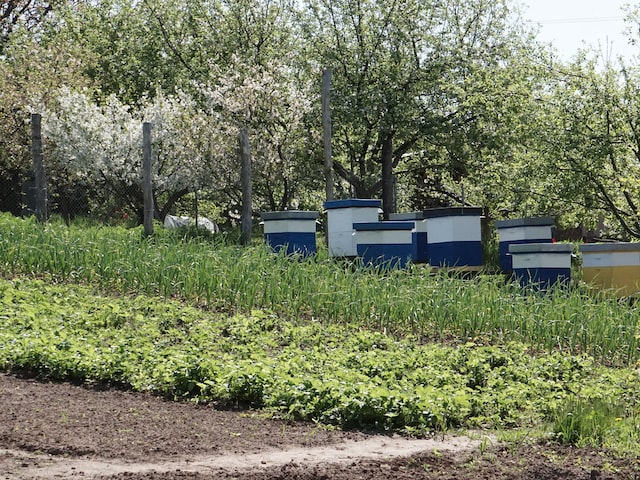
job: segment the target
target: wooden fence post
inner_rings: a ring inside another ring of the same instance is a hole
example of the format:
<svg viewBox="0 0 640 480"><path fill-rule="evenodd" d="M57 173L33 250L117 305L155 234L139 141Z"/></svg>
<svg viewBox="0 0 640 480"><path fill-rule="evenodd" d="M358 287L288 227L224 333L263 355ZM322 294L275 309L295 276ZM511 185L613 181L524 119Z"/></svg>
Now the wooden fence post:
<svg viewBox="0 0 640 480"><path fill-rule="evenodd" d="M241 128L239 135L239 151L241 166L242 205L241 216L241 243L244 245L250 245L252 234L252 184L251 161L249 140L248 136L248 132L246 128Z"/></svg>
<svg viewBox="0 0 640 480"><path fill-rule="evenodd" d="M35 179L35 213L37 221L42 223L46 222L48 216L47 213L48 208L47 184L46 175L44 167L42 143L41 130L41 115L33 113L31 117L32 151L33 168Z"/></svg>
<svg viewBox="0 0 640 480"><path fill-rule="evenodd" d="M325 179L326 201L334 200L334 184L333 173L332 150L331 140L332 134L332 129L330 107L330 88L332 72L330 68L323 70L322 79L322 107L323 129L324 155L324 169Z"/></svg>
<svg viewBox="0 0 640 480"><path fill-rule="evenodd" d="M144 228L144 235L149 236L153 235L153 229L154 207L152 181L152 157L151 134L151 123L145 122L143 125L143 182L144 214L143 224Z"/></svg>

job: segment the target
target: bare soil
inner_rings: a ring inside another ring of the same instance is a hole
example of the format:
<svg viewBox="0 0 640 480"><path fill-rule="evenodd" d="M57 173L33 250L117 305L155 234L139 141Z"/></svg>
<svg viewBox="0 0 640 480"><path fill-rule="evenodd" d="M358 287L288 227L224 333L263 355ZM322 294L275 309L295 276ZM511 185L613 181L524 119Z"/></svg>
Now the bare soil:
<svg viewBox="0 0 640 480"><path fill-rule="evenodd" d="M137 479L234 479L243 480L266 479L366 479L370 480L437 479L479 480L488 479L640 479L640 466L635 460L611 458L591 450L532 444L517 447L501 445L488 436L477 434L470 437L440 436L424 439L332 430L311 424L273 420L256 411L221 411L208 406L168 401L153 396L118 390L51 382L0 374L0 480L63 479L99 479L104 480Z"/></svg>

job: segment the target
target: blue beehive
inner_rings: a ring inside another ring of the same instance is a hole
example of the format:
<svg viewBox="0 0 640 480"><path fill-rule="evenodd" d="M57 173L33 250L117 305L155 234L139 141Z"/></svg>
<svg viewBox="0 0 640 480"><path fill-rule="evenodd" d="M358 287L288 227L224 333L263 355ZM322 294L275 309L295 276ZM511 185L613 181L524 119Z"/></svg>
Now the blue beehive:
<svg viewBox="0 0 640 480"><path fill-rule="evenodd" d="M425 263L429 261L428 252L428 243L427 239L428 235L428 226L426 218L424 216L424 212L418 212L397 213L389 215L389 220L394 221L412 221L414 224L414 228L412 231L412 263Z"/></svg>
<svg viewBox="0 0 640 480"><path fill-rule="evenodd" d="M329 256L334 257L356 257L357 251L354 234L353 224L365 222L378 222L381 204L381 200L375 199L346 199L344 200L338 200L326 201L324 205L327 216L327 239Z"/></svg>
<svg viewBox="0 0 640 480"><path fill-rule="evenodd" d="M526 244L513 244L508 247L512 258L513 273L521 286L531 286L538 289L545 289L555 285L568 284L571 274L571 256L574 248L572 244L540 243L530 243Z"/></svg>
<svg viewBox="0 0 640 480"><path fill-rule="evenodd" d="M316 226L319 212L313 211L284 211L280 212L265 212L261 214L264 231L264 240L274 251L278 252L284 247L287 254L299 254L306 255L315 254L317 250L316 243Z"/></svg>
<svg viewBox="0 0 640 480"><path fill-rule="evenodd" d="M513 244L540 243L552 243L552 227L555 221L550 217L539 217L537 218L525 218L495 221L495 226L498 233L499 243L500 265L502 270L508 273L512 272L512 258L509 254L509 246Z"/></svg>
<svg viewBox="0 0 640 480"><path fill-rule="evenodd" d="M453 267L471 270L479 270L482 266L483 260L481 222L483 211L481 207L444 207L424 210L423 214L428 223L428 234L427 239L429 264L434 267Z"/></svg>
<svg viewBox="0 0 640 480"><path fill-rule="evenodd" d="M356 242L358 255L366 265L379 266L387 268L404 267L411 259L413 246L412 239L413 222L389 221L382 222L370 222L354 223L352 228L356 231L354 235Z"/></svg>

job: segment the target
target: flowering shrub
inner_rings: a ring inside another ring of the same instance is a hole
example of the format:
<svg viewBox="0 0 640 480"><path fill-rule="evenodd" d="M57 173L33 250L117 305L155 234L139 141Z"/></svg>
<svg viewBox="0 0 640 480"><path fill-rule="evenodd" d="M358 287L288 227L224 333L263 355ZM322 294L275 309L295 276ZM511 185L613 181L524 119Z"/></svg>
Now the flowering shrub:
<svg viewBox="0 0 640 480"><path fill-rule="evenodd" d="M309 86L296 83L284 67L253 67L237 64L224 73L219 71L207 85L197 85L197 91L204 100L202 108L193 96L180 91L170 96L158 91L154 97L142 99L139 107L125 105L113 94L97 105L87 93L64 88L59 89L56 106L44 111L43 131L47 144L47 160L58 170L64 170L71 176L100 186L119 197L118 207L125 205L141 211L142 151L142 122L152 123L153 184L157 218L163 218L181 197L191 192L207 189L219 192L218 200L231 208L237 201L239 190L239 163L237 159L237 140L239 128L246 127L250 133L253 168L254 201L257 208L284 209L296 203L296 195L307 195L322 181L321 162L308 162L311 142L315 141L307 120L313 106Z"/></svg>
<svg viewBox="0 0 640 480"><path fill-rule="evenodd" d="M315 146L322 144L319 133L310 127L309 117L313 111L314 99L311 85L297 80L287 65L254 66L246 65L236 58L230 67L224 72L217 70L215 79L206 85L199 85L199 89L205 98L211 111L220 112L227 131L232 132L243 126L249 129L254 177L254 196L270 210L281 210L295 205L298 197L307 198L313 189L322 189L322 161L315 162L309 161Z"/></svg>
<svg viewBox="0 0 640 480"><path fill-rule="evenodd" d="M142 122L152 122L152 144L153 166L152 178L156 200L165 199L164 205L156 205L158 216L164 217L175 201L185 194L211 184L217 177L213 168L218 162L214 161L216 153L224 150L223 143L214 137L214 132L209 127L216 118L198 110L192 98L182 93L167 97L159 91L153 100L145 100L141 108L136 109L122 103L112 94L102 105L98 105L85 93L61 88L56 108L46 111L43 132L47 140L48 159L55 167L67 170L71 175L92 181L125 198L128 204L135 207L141 207L142 155Z"/></svg>

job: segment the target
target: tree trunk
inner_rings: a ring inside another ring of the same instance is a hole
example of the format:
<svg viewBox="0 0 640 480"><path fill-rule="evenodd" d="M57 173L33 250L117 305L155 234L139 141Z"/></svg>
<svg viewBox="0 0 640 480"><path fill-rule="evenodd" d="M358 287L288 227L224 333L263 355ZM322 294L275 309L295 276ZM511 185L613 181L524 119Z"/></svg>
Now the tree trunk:
<svg viewBox="0 0 640 480"><path fill-rule="evenodd" d="M391 213L395 213L393 165L393 148L392 135L388 133L383 140L382 151L382 195L383 217L384 220L388 220Z"/></svg>
<svg viewBox="0 0 640 480"><path fill-rule="evenodd" d="M43 158L41 131L41 114L32 114L32 149L33 167L35 179L35 213L37 221L43 223L47 221L47 184Z"/></svg>
<svg viewBox="0 0 640 480"><path fill-rule="evenodd" d="M324 165L326 198L327 202L334 199L334 184L333 173L332 150L331 140L332 134L332 129L330 107L330 86L332 73L331 69L327 69L323 72L322 79L322 104L323 126L324 156Z"/></svg>

